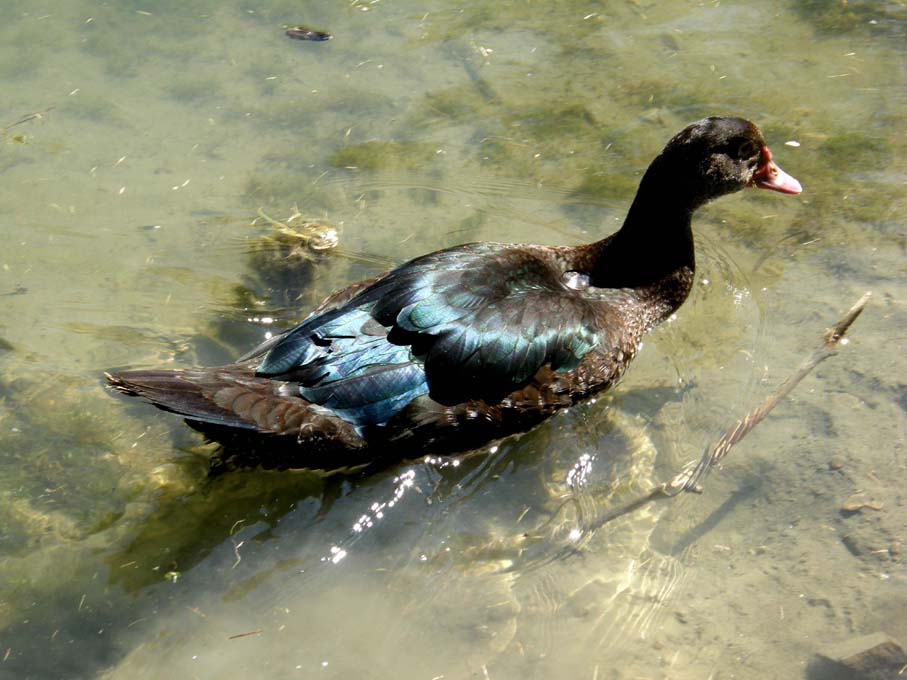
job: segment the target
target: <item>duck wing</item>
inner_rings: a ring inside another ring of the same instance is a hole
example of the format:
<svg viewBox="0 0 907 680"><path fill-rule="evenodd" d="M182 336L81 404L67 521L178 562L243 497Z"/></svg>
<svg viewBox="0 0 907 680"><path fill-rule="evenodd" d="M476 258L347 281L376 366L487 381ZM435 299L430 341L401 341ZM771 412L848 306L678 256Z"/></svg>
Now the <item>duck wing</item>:
<svg viewBox="0 0 907 680"><path fill-rule="evenodd" d="M355 425L382 424L418 396L425 394L446 405L474 399L496 402L531 379L542 366L548 365L557 372L575 369L591 349L610 340L597 322L596 298L562 283L563 269L554 258L531 248L493 244L470 244L420 257L394 270L353 296L348 302L307 319L268 346L255 375L299 383L299 393L305 400L324 406Z"/></svg>

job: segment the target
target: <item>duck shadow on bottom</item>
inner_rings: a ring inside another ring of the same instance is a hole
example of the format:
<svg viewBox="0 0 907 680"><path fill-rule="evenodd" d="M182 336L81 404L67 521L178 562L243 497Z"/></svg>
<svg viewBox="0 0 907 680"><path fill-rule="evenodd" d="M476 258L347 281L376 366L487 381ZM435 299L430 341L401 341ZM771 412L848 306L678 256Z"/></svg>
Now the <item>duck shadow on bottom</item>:
<svg viewBox="0 0 907 680"><path fill-rule="evenodd" d="M531 509L525 524L549 525L563 508L566 481L584 452L598 456L596 473L605 489L632 467L620 405L624 402L638 406L645 401L648 412L656 412L665 404L683 396L670 387L629 391L622 399L608 398L608 404L582 406L526 434L509 437L498 443L456 456L423 456L411 461L390 456L382 457L356 471L328 474L321 471L250 468L257 455L271 461L279 460L266 440L244 450L241 439L214 448L210 444L199 446L187 429L175 430L178 446L190 454L176 465L198 468L194 474L202 475L195 491L159 496L157 508L140 522L126 546L106 558L110 582L132 593L161 581L167 573L183 574L200 564L242 528L256 527L254 535L245 539L262 543L274 538L278 526L290 514L294 533L324 535L328 525L347 526L368 513L379 499L393 498L402 481L416 486L433 513L485 494L495 497L494 509L501 519L516 505ZM300 446L294 441L280 444L289 448L287 456ZM561 548L552 538L551 554ZM476 509L463 506L468 514Z"/></svg>

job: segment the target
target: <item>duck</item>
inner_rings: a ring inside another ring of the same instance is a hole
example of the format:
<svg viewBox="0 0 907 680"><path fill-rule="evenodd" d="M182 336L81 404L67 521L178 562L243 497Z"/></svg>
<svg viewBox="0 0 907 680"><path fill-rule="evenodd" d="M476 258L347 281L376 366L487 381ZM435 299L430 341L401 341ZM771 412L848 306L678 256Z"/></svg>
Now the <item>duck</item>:
<svg viewBox="0 0 907 680"><path fill-rule="evenodd" d="M275 468L347 469L421 456L458 454L533 428L560 411L584 401L616 384L637 353L645 335L675 312L689 296L694 281L695 263L692 214L711 199L752 187L795 196L803 191L799 182L779 167L757 126L743 118L715 116L694 122L672 137L645 172L621 229L595 242L571 246L479 242L456 246L418 257L372 279L354 283L330 295L296 326L267 340L231 364L216 367L106 372L108 387L180 416L192 427L225 446L238 443L249 464Z"/></svg>

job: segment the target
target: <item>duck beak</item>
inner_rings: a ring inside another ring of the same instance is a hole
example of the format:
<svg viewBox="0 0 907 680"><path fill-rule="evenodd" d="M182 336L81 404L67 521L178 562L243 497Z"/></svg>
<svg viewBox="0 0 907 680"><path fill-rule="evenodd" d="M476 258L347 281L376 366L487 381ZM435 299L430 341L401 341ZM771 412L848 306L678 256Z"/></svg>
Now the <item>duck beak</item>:
<svg viewBox="0 0 907 680"><path fill-rule="evenodd" d="M768 147L764 146L762 152L763 161L753 176L750 185L783 193L795 195L802 193L802 187L798 180L784 172L772 159L772 155Z"/></svg>

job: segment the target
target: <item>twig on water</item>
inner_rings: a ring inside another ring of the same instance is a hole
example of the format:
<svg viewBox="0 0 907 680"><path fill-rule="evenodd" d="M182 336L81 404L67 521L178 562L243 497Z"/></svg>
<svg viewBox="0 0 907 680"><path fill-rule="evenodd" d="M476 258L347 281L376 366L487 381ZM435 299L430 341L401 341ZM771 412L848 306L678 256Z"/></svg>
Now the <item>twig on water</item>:
<svg viewBox="0 0 907 680"><path fill-rule="evenodd" d="M258 629L260 630L255 630L230 636L226 639L230 640L237 639L250 636L257 636L262 634L264 630Z"/></svg>
<svg viewBox="0 0 907 680"><path fill-rule="evenodd" d="M0 128L0 137L4 137L10 129L14 127L32 120L38 119L42 119L45 114L55 108L52 106L40 111L34 112L22 117L14 122Z"/></svg>

